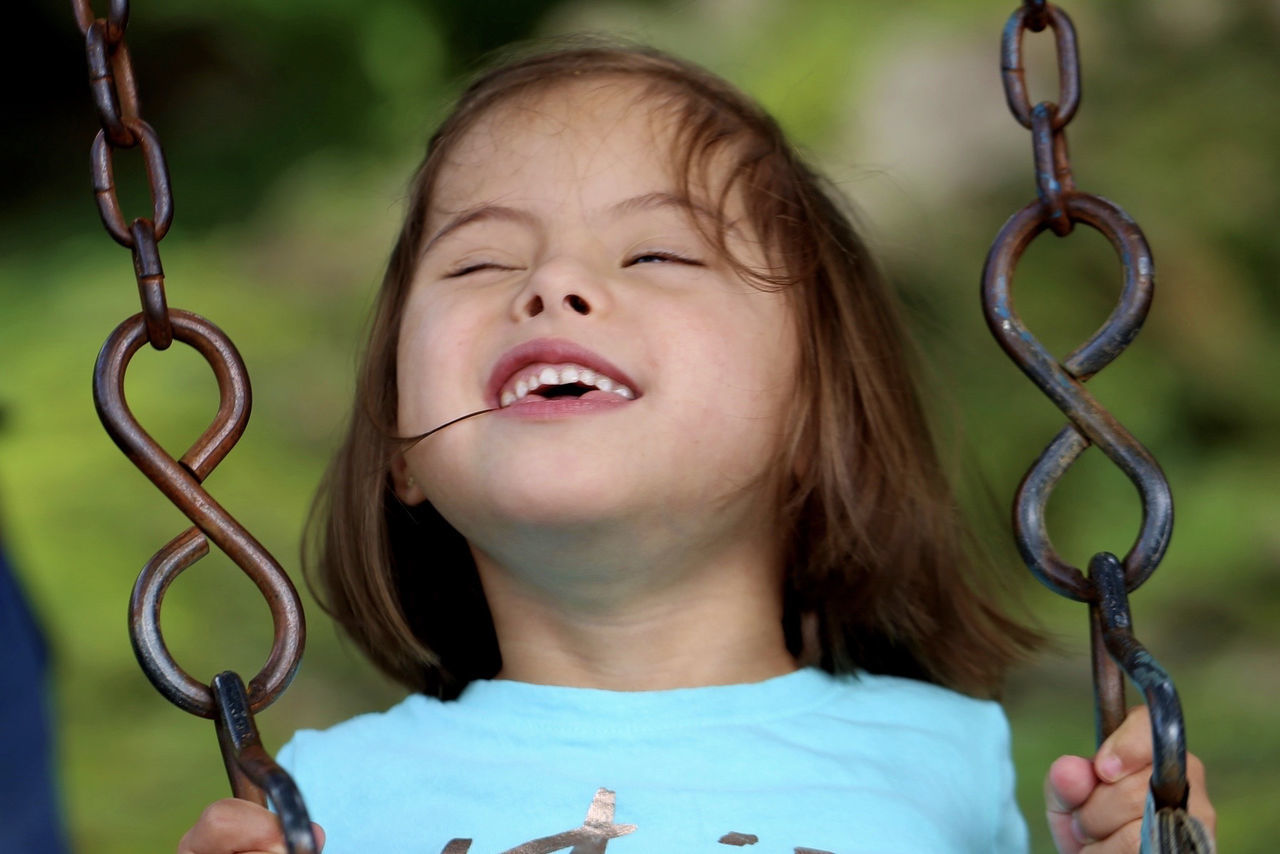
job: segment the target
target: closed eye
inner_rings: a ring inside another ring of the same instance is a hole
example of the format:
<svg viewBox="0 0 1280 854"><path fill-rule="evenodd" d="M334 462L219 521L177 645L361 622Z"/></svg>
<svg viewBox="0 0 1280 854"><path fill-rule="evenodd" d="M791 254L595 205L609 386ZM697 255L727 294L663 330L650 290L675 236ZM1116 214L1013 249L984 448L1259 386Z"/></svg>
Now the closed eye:
<svg viewBox="0 0 1280 854"><path fill-rule="evenodd" d="M693 266L705 266L696 259L670 252L661 251L647 252L633 256L622 265L628 267L640 264L665 263L678 263Z"/></svg>
<svg viewBox="0 0 1280 854"><path fill-rule="evenodd" d="M491 262L477 262L464 265L444 274L444 278L456 278L466 276L473 273L491 269L496 270L504 270L509 268L499 264Z"/></svg>

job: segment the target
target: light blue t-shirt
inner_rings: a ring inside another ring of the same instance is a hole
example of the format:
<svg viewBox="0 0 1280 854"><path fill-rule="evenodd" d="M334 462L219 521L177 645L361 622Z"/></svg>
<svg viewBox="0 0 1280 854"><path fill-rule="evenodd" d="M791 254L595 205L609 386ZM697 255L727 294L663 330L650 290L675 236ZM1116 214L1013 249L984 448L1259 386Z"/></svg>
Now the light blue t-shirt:
<svg viewBox="0 0 1280 854"><path fill-rule="evenodd" d="M605 854L721 854L738 847L762 854L950 854L1022 854L1027 848L1025 824L1016 806L1007 722L1000 707L921 682L882 676L835 677L812 668L757 683L651 692L616 692L495 680L472 683L457 700L445 703L416 694L384 713L359 716L323 732L301 731L280 751L279 761L296 778L311 813L329 834L324 854L411 852L415 854Z"/></svg>

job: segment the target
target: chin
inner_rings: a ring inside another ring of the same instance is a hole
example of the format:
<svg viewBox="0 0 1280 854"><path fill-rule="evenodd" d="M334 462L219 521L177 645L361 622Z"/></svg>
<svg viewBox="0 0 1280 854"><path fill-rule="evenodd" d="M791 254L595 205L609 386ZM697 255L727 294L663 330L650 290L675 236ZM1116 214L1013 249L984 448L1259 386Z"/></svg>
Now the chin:
<svg viewBox="0 0 1280 854"><path fill-rule="evenodd" d="M450 464L434 482L432 503L460 531L474 530L475 523L485 528L511 526L565 528L592 526L636 512L632 506L640 494L637 488L644 476L611 453L605 457L566 450L542 450L525 453L488 455L481 470L474 468L464 471Z"/></svg>
<svg viewBox="0 0 1280 854"><path fill-rule="evenodd" d="M632 493L622 491L626 479L613 474L556 471L540 478L508 481L496 487L485 503L495 517L520 525L558 527L590 526L627 515Z"/></svg>

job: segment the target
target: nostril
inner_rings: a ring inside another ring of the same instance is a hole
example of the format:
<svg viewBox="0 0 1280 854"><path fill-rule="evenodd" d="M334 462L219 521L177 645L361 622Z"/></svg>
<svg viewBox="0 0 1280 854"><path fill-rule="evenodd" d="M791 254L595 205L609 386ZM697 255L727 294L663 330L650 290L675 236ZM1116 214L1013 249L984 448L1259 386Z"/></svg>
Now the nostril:
<svg viewBox="0 0 1280 854"><path fill-rule="evenodd" d="M538 295L534 295L526 306L526 310L527 316L532 317L541 313L544 307L542 298Z"/></svg>
<svg viewBox="0 0 1280 854"><path fill-rule="evenodd" d="M564 302L573 311L581 315L587 315L590 311L590 307L584 299L574 293L566 296Z"/></svg>

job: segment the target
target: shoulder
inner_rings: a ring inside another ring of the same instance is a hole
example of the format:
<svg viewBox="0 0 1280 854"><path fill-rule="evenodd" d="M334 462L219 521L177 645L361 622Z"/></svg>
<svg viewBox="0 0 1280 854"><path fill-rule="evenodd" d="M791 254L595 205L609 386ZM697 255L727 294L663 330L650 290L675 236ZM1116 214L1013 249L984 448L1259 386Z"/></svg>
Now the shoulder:
<svg viewBox="0 0 1280 854"><path fill-rule="evenodd" d="M915 758L919 767L937 771L943 766L991 777L990 782L998 787L1011 771L1011 742L1008 722L1002 707L994 701L971 697L940 686L912 679L859 672L848 676L827 676L833 687L828 700L812 712L828 732L847 734L847 743L860 744L875 752L894 752Z"/></svg>
<svg viewBox="0 0 1280 854"><path fill-rule="evenodd" d="M415 693L385 711L359 715L323 730L301 729L279 750L278 762L294 774L310 765L323 765L349 756L380 752L423 729L442 717L448 717L447 703Z"/></svg>
<svg viewBox="0 0 1280 854"><path fill-rule="evenodd" d="M942 725L965 729L989 727L1007 730L1007 723L1002 707L995 701L972 697L938 685L907 678L859 672L845 676L829 676L830 681L837 689L833 695L833 707L861 720L883 720L905 726L921 725L931 728Z"/></svg>
<svg viewBox="0 0 1280 854"><path fill-rule="evenodd" d="M848 760L868 762L891 769L895 790L930 806L926 811L938 821L949 823L948 836L972 840L974 850L1026 851L1026 828L1015 802L1015 780L1009 723L1002 707L995 701L971 697L943 687L907 678L862 673L830 679L839 687L826 711L849 736L848 743L858 745Z"/></svg>

